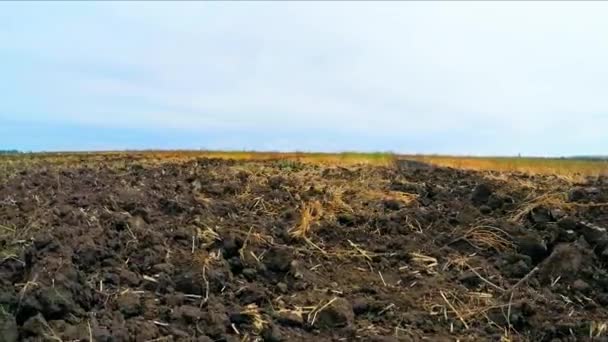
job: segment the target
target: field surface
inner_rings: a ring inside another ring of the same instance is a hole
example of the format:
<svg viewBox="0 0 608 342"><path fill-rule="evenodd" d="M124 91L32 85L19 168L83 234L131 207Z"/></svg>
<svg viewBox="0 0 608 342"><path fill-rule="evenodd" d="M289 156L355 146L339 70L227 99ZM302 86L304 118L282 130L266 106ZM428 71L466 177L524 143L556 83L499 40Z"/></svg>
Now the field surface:
<svg viewBox="0 0 608 342"><path fill-rule="evenodd" d="M589 169L540 174L455 169L382 155L321 155L312 157L264 158L187 155L110 153L4 157L0 157L0 341L529 341L577 341L605 339L608 329L608 180L601 176L601 163Z"/></svg>

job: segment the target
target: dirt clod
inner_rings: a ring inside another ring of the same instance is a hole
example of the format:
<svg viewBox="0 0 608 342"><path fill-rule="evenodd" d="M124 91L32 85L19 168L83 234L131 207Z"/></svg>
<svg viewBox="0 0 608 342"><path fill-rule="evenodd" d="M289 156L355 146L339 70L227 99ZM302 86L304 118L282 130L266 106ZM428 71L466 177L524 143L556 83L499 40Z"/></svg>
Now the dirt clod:
<svg viewBox="0 0 608 342"><path fill-rule="evenodd" d="M287 272L290 268L291 263L292 259L291 253L286 249L276 248L272 248L267 254L264 259L264 263L269 270L277 272Z"/></svg>
<svg viewBox="0 0 608 342"><path fill-rule="evenodd" d="M127 292L117 297L116 304L118 308L127 318L129 317L136 316L142 313L142 306L140 298L137 294L131 292Z"/></svg>
<svg viewBox="0 0 608 342"><path fill-rule="evenodd" d="M492 188L487 184L483 183L478 185L474 188L474 189L472 193L471 198L474 204L478 205L482 204L487 203L489 199L492 194Z"/></svg>
<svg viewBox="0 0 608 342"><path fill-rule="evenodd" d="M590 285L586 282L580 279L578 279L572 284L572 288L577 291L584 293L588 293L591 288Z"/></svg>
<svg viewBox="0 0 608 342"><path fill-rule="evenodd" d="M314 325L322 329L342 328L351 325L354 320L354 315L353 308L350 302L343 298L339 298L334 301L326 308L318 313Z"/></svg>
<svg viewBox="0 0 608 342"><path fill-rule="evenodd" d="M544 282L548 282L559 277L566 279L572 279L578 274L582 267L584 262L585 262L583 253L574 244L560 244L555 247L552 253L540 266L539 274Z"/></svg>
<svg viewBox="0 0 608 342"><path fill-rule="evenodd" d="M0 336L2 337L2 341L10 342L14 342L18 340L18 333L19 335L17 323L14 316L10 315L6 313L0 313Z"/></svg>
<svg viewBox="0 0 608 342"><path fill-rule="evenodd" d="M24 336L43 337L49 332L49 326L42 314L38 314L28 319L23 325L22 328L22 333Z"/></svg>
<svg viewBox="0 0 608 342"><path fill-rule="evenodd" d="M203 315L201 309L195 306L189 305L184 305L174 310L173 314L175 319L183 319L187 323L194 323L200 319Z"/></svg>

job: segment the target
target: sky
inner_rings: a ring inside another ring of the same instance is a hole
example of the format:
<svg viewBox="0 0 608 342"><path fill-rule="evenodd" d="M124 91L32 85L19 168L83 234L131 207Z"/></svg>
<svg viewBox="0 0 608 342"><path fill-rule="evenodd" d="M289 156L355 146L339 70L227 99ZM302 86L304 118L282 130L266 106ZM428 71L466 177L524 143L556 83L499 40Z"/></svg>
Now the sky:
<svg viewBox="0 0 608 342"><path fill-rule="evenodd" d="M136 2L0 2L0 148L30 151L156 149L207 149L283 151L381 151L470 155L523 155L550 156L608 154L608 2L163 2Z"/></svg>

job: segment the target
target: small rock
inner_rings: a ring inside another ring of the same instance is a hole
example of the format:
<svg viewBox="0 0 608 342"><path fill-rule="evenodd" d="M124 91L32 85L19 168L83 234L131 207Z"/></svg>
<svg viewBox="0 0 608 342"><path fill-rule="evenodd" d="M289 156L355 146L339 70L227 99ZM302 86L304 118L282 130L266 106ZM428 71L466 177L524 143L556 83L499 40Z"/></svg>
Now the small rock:
<svg viewBox="0 0 608 342"><path fill-rule="evenodd" d="M317 318L314 324L317 327L323 329L328 329L339 328L349 326L354 322L354 313L351 304L346 299L338 298L326 308L317 313Z"/></svg>
<svg viewBox="0 0 608 342"><path fill-rule="evenodd" d="M591 289L590 285L586 282L580 279L577 279L572 285L572 289L583 293L587 293Z"/></svg>
<svg viewBox="0 0 608 342"><path fill-rule="evenodd" d="M140 299L138 295L129 291L119 296L116 301L119 310L124 314L126 318L136 316L142 314L142 307Z"/></svg>
<svg viewBox="0 0 608 342"><path fill-rule="evenodd" d="M493 191L489 185L483 183L478 185L474 188L472 195L472 202L477 205L483 204L487 202L489 198Z"/></svg>

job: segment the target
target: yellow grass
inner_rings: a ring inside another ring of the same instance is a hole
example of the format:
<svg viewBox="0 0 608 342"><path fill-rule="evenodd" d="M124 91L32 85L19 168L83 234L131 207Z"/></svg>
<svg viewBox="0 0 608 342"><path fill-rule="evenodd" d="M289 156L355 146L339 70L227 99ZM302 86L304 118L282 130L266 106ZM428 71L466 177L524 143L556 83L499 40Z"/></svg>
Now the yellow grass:
<svg viewBox="0 0 608 342"><path fill-rule="evenodd" d="M475 170L482 170L504 172L520 172L532 174L558 175L567 177L590 176L608 175L608 161L573 159L547 158L529 158L507 157L460 157L454 156L416 155L407 158L429 163L438 166Z"/></svg>
<svg viewBox="0 0 608 342"><path fill-rule="evenodd" d="M19 164L40 161L50 162L55 164L92 163L99 161L109 162L113 161L122 162L129 160L149 163L182 162L199 158L214 158L238 160L267 161L288 161L329 165L348 165L363 164L381 166L390 166L397 159L405 159L416 160L439 166L475 170L482 170L502 172L522 172L532 174L551 174L571 178L586 176L608 175L608 161L549 158L480 157L470 157L427 155L401 155L381 152L373 153L346 152L342 153L317 153L295 152L284 153L272 152L188 150L190 151L133 151L37 153L0 156L0 165Z"/></svg>
<svg viewBox="0 0 608 342"><path fill-rule="evenodd" d="M392 165L396 155L389 153L363 153L355 152L333 153L317 153L295 152L284 153L274 152L232 151L213 151L195 150L161 151L151 150L147 151L118 151L96 152L68 152L34 153L0 155L0 164L20 164L43 161L63 165L77 163L93 163L99 161L110 162L108 161L124 162L124 159L149 163L182 162L200 158L214 158L236 160L261 161L288 161L329 165L350 165L361 164L385 166Z"/></svg>

